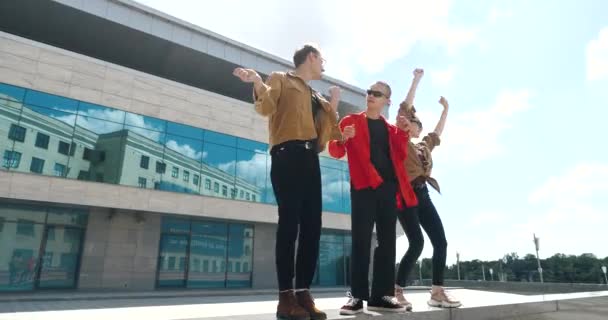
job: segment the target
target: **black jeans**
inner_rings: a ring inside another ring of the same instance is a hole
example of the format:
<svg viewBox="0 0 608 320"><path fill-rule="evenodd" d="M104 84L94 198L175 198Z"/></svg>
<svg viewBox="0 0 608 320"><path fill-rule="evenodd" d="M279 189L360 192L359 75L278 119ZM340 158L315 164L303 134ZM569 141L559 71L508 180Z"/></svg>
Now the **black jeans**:
<svg viewBox="0 0 608 320"><path fill-rule="evenodd" d="M300 141L290 141L271 148L271 180L278 207L278 225L276 237L275 253L279 290L293 289L295 244L298 239L297 257L295 264L295 281L296 289L302 289L309 288L313 279L317 264L322 221L321 178L318 155L315 141L307 145ZM310 145L316 146L310 149Z"/></svg>
<svg viewBox="0 0 608 320"><path fill-rule="evenodd" d="M433 247L432 267L433 273L433 277L432 281L433 285L443 286L444 280L444 273L447 254L447 242L442 222L435 207L432 202L426 185L414 189L416 193L419 203L418 207L408 208L398 211L398 218L404 230L409 242L409 248L401 260L398 271L396 281L396 285L405 286L411 272L423 249L424 243L424 237L420 227L422 227L429 237Z"/></svg>
<svg viewBox="0 0 608 320"><path fill-rule="evenodd" d="M394 288L393 283L395 275L396 225L396 202L395 196L398 185L394 182L386 182L376 189L351 190L352 211L351 216L352 240L351 267L351 290L353 297L365 300L375 301L383 296L393 296ZM371 300L369 293L369 283L368 279L371 241L374 224L376 225L377 240L378 244L374 251L373 272L373 278L371 292Z"/></svg>

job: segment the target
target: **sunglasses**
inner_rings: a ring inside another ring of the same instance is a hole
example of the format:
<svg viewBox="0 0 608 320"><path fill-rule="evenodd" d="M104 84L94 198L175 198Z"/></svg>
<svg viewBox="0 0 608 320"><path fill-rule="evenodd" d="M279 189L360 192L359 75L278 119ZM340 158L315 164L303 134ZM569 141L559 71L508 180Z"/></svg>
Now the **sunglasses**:
<svg viewBox="0 0 608 320"><path fill-rule="evenodd" d="M380 91L378 91L369 89L366 91L368 96L369 95L370 95L378 98L386 95Z"/></svg>

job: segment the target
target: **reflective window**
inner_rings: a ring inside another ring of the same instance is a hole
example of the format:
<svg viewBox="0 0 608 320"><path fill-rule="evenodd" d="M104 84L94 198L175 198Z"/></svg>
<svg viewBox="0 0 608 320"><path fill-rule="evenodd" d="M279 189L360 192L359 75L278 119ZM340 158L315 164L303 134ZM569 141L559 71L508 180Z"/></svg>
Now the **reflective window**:
<svg viewBox="0 0 608 320"><path fill-rule="evenodd" d="M78 101L72 99L50 94L45 93L33 90L27 90L25 97L25 103L29 105L47 108L70 113L76 113L78 104Z"/></svg>
<svg viewBox="0 0 608 320"><path fill-rule="evenodd" d="M66 178L117 184L175 192L196 194L237 200L276 204L270 177L271 164L267 144L199 128L54 95L4 84L0 84L0 101L2 116L9 121L0 122L0 134L9 139L0 139L0 148L3 152L3 169L59 176ZM323 210L341 213L350 213L350 186L346 162L326 157L320 157L323 191Z"/></svg>
<svg viewBox="0 0 608 320"><path fill-rule="evenodd" d="M147 169L148 169L149 165L149 160L151 159L147 156L142 155L140 161L140 168Z"/></svg>
<svg viewBox="0 0 608 320"><path fill-rule="evenodd" d="M26 129L23 127L18 125L12 124L11 125L8 137L13 140L21 142L25 142Z"/></svg>
<svg viewBox="0 0 608 320"><path fill-rule="evenodd" d="M158 264L159 266L158 285L162 287L216 288L235 287L251 287L251 272L253 239L254 233L253 227L248 225L217 222L194 219L187 219L165 216L162 220L162 226L161 245ZM187 268L182 268L182 265L188 262Z"/></svg>
<svg viewBox="0 0 608 320"><path fill-rule="evenodd" d="M70 144L66 142L62 141L59 141L58 144L58 153L63 154L67 156L69 152L70 146Z"/></svg>
<svg viewBox="0 0 608 320"><path fill-rule="evenodd" d="M159 161L157 161L156 164L156 172L162 174L166 172L166 164Z"/></svg>
<svg viewBox="0 0 608 320"><path fill-rule="evenodd" d="M323 202L323 211L329 211L338 212L341 210L343 202L342 200L343 190L343 186L344 182L342 178L342 170L325 167L322 167L322 174L321 178L322 182Z"/></svg>
<svg viewBox="0 0 608 320"><path fill-rule="evenodd" d="M41 261L40 272L38 282L38 287L42 289L55 288L73 288L76 286L78 265L80 258L80 248L83 241L83 230L78 228L59 226L48 226L47 229L42 262Z"/></svg>
<svg viewBox="0 0 608 320"><path fill-rule="evenodd" d="M202 194L206 195L227 197L227 194L220 193L220 185L233 187L235 184L236 176L236 153L237 149L234 147L207 142L206 139L203 145L203 156L201 170L201 175L209 177L213 177L214 183L214 194L209 193L208 190L203 190ZM213 133L214 140L226 143L231 141L236 145L236 139L229 139L232 137L220 134ZM211 135L211 131L206 131L205 136Z"/></svg>
<svg viewBox="0 0 608 320"><path fill-rule="evenodd" d="M197 259L209 261L215 267L206 272L198 271L192 267L188 275L188 282L187 286L191 288L221 288L225 287L225 266L228 242L227 225L223 223L192 221L192 239L190 249L190 260Z"/></svg>
<svg viewBox="0 0 608 320"><path fill-rule="evenodd" d="M323 230L320 242L319 257L317 267L317 271L315 275L314 284L324 286L342 286L347 284L349 275L350 261L350 235L345 233L328 231ZM346 238L349 240L347 244Z"/></svg>
<svg viewBox="0 0 608 320"><path fill-rule="evenodd" d="M167 121L151 117L135 114L127 112L125 116L125 125L135 128L144 129L161 133L165 132ZM134 128L133 130L137 132Z"/></svg>
<svg viewBox="0 0 608 320"><path fill-rule="evenodd" d="M160 287L180 287L184 285L185 281L185 265L182 265L176 262L186 257L188 245L188 236L176 234L161 234L160 250L158 264L158 274L157 285Z"/></svg>
<svg viewBox="0 0 608 320"><path fill-rule="evenodd" d="M204 139L205 143L211 143L224 146L235 147L237 146L237 139L236 137L221 133L210 131L205 131L204 135Z"/></svg>
<svg viewBox="0 0 608 320"><path fill-rule="evenodd" d="M238 148L235 166L236 178L236 188L242 191L244 190L259 199L263 198L264 193L269 191L265 189L266 183L266 165L267 157L265 153L256 152L239 149ZM246 200L242 197L241 195L241 200Z"/></svg>
<svg viewBox="0 0 608 320"><path fill-rule="evenodd" d="M20 88L13 86L0 83L0 99L22 102L23 102L26 90L22 88Z"/></svg>
<svg viewBox="0 0 608 320"><path fill-rule="evenodd" d="M30 171L34 173L39 173L39 174L43 173L45 160L40 158L32 157L31 163L30 166Z"/></svg>
<svg viewBox="0 0 608 320"><path fill-rule="evenodd" d="M88 214L86 210L58 207L50 207L26 204L0 203L0 236L2 247L0 254L0 291L15 291L32 290L36 288L74 288L77 276L77 266L81 258L82 236L87 223Z"/></svg>
<svg viewBox="0 0 608 320"><path fill-rule="evenodd" d="M125 112L121 110L106 107L89 103L84 102L80 102L78 109L78 114L87 118L93 118L97 119L104 120L122 125L125 120Z"/></svg>
<svg viewBox="0 0 608 320"><path fill-rule="evenodd" d="M21 155L23 155L19 152L6 150L4 152L3 163L3 167L8 168L18 168L21 160Z"/></svg>
<svg viewBox="0 0 608 320"><path fill-rule="evenodd" d="M67 168L66 165L57 163L55 163L54 170L54 175L58 177L63 177L65 176L67 172Z"/></svg>
<svg viewBox="0 0 608 320"><path fill-rule="evenodd" d="M44 134L40 132L38 132L36 138L35 146L44 149L48 149L49 142L49 138L51 138L46 134Z"/></svg>
<svg viewBox="0 0 608 320"><path fill-rule="evenodd" d="M248 266L252 263L252 252L251 248L253 247L253 229L251 226L239 224L231 224L229 230L228 265L232 265L235 267L231 270L228 270L227 279L227 287L251 287L251 274Z"/></svg>
<svg viewBox="0 0 608 320"><path fill-rule="evenodd" d="M204 130L202 129L186 125L172 122L167 122L167 134L173 136L178 136L188 138L194 140L198 140L203 141Z"/></svg>

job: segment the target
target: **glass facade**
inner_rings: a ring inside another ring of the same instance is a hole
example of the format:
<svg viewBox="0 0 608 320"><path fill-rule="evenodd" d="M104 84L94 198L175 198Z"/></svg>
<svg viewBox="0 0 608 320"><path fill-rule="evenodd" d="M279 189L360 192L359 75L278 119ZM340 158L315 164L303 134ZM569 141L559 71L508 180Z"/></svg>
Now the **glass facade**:
<svg viewBox="0 0 608 320"><path fill-rule="evenodd" d="M0 291L24 291L36 289L59 288L75 288L76 286L84 233L88 218L88 212L81 209L27 205L0 202Z"/></svg>
<svg viewBox="0 0 608 320"><path fill-rule="evenodd" d="M165 216L162 221L161 239L159 250L157 285L159 287L216 288L250 287L251 283L254 229L252 225L191 219L179 217Z"/></svg>
<svg viewBox="0 0 608 320"><path fill-rule="evenodd" d="M351 237L349 233L334 231L336 232L324 230L321 236L318 262L313 285L322 286L346 286L350 285L350 273Z"/></svg>
<svg viewBox="0 0 608 320"><path fill-rule="evenodd" d="M93 104L0 83L0 151L3 155L3 164L0 169L114 184L184 193L196 194L245 201L276 204L270 181L270 158L267 151L268 145L263 143ZM323 188L323 210L341 213L350 213L348 169L347 163L322 156L321 165Z"/></svg>

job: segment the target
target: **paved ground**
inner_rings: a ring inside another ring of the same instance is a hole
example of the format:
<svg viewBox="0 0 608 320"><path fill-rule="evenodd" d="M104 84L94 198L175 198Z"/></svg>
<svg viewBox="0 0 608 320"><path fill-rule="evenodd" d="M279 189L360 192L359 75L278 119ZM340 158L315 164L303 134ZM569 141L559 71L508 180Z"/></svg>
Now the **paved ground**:
<svg viewBox="0 0 608 320"><path fill-rule="evenodd" d="M130 298L111 299L107 295L102 299L94 299L83 295L84 300L73 294L71 300L9 301L0 302L0 320L120 320L124 319L135 320L243 320L274 319L274 311L276 307L276 295L261 294L253 296L221 296L207 297L185 296L173 298L166 297ZM572 319L608 319L608 292L536 296L531 296L461 289L456 289L451 292L463 301L464 307L458 310L439 310L425 305L429 295L427 291L418 291L409 294L408 298L414 303L414 312L405 314L379 314L370 312L355 318L360 319L436 319L445 320L456 319L460 320L489 319L553 320ZM345 296L334 293L316 293L318 307L328 312L330 319L347 319L338 315L338 309L346 300ZM560 300L559 304L554 300L579 298L581 300ZM542 312L553 312L549 314L534 315ZM559 308L560 312L554 312Z"/></svg>
<svg viewBox="0 0 608 320"><path fill-rule="evenodd" d="M604 320L608 319L608 297L603 297L599 298L592 298L564 301L560 302L560 310L556 312L524 316L520 317L510 318L510 320L588 320Z"/></svg>

